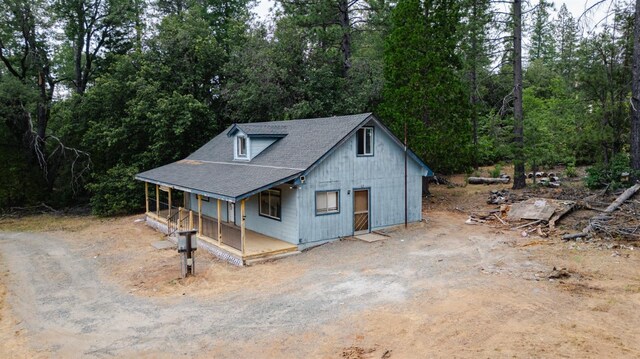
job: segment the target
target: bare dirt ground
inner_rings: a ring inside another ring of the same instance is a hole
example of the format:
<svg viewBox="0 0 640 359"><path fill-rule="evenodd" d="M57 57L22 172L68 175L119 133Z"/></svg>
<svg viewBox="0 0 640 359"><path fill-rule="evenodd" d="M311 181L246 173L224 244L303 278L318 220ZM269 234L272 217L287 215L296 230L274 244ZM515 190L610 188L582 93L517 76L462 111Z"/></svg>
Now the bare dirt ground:
<svg viewBox="0 0 640 359"><path fill-rule="evenodd" d="M640 257L633 243L614 248L609 242L565 242L552 238L520 237L517 232L498 227L465 225L466 211L483 206L490 186L462 187L432 186L433 199L425 203L425 223L389 232L390 239L375 243L347 240L331 243L289 258L245 268L237 268L199 252L196 260L198 276L179 280L178 255L174 250L156 250L149 245L163 236L135 220L142 216L115 218L37 216L0 222L0 342L0 357L198 357L295 358L554 357L640 357ZM570 277L551 280L547 277L553 267L565 268Z"/></svg>

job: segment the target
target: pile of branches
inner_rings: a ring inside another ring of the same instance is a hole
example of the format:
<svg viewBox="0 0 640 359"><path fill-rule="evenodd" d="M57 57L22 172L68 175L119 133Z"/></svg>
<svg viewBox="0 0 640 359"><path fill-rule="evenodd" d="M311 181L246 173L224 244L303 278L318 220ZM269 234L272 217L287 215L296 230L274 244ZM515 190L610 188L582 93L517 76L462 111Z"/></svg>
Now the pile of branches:
<svg viewBox="0 0 640 359"><path fill-rule="evenodd" d="M599 214L591 218L587 226L583 228L582 232L564 235L562 239L566 240L586 237L590 237L594 232L609 238L618 238L636 240L640 240L640 221L638 209L639 202L631 199L640 189L640 182L622 192L606 209L601 210Z"/></svg>
<svg viewBox="0 0 640 359"><path fill-rule="evenodd" d="M30 215L43 214L59 214L59 211L45 204L46 203L42 203L37 205L24 207L11 207L4 209L0 209L0 219L17 218Z"/></svg>

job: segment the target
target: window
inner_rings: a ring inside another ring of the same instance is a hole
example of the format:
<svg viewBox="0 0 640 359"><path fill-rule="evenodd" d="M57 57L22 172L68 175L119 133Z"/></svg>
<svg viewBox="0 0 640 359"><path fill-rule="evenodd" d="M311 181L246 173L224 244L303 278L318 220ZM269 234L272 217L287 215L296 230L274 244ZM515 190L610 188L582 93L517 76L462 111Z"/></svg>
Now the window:
<svg viewBox="0 0 640 359"><path fill-rule="evenodd" d="M242 136L237 136L236 157L241 158L246 158L247 156L247 141L246 137Z"/></svg>
<svg viewBox="0 0 640 359"><path fill-rule="evenodd" d="M357 130L357 156L373 156L373 127L364 127Z"/></svg>
<svg viewBox="0 0 640 359"><path fill-rule="evenodd" d="M260 193L259 215L280 220L281 218L281 190L277 189L270 189L264 191Z"/></svg>
<svg viewBox="0 0 640 359"><path fill-rule="evenodd" d="M339 191L324 191L320 192L316 192L316 215L330 214L339 212Z"/></svg>

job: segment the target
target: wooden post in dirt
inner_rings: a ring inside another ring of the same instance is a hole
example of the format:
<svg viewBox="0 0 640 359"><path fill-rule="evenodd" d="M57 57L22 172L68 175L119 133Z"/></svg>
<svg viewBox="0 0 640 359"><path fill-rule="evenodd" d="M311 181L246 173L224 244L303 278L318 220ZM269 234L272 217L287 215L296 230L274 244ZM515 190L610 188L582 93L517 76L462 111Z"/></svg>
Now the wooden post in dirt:
<svg viewBox="0 0 640 359"><path fill-rule="evenodd" d="M145 187L145 213L148 213L149 211L149 204L148 187L148 182L146 182L144 183Z"/></svg>
<svg viewBox="0 0 640 359"><path fill-rule="evenodd" d="M220 199L217 199L217 236L218 244L221 245L222 236L221 231L221 203Z"/></svg>
<svg viewBox="0 0 640 359"><path fill-rule="evenodd" d="M197 195L198 201L198 220L199 218L198 227L198 234L201 235L202 235L202 206L201 197L203 197L199 194Z"/></svg>
<svg viewBox="0 0 640 359"><path fill-rule="evenodd" d="M242 199L241 202L241 250L243 257L245 253L245 235L246 237L245 228L245 222L246 218L245 213L245 199Z"/></svg>
<svg viewBox="0 0 640 359"><path fill-rule="evenodd" d="M156 184L156 215L159 219L160 204L159 199L159 185Z"/></svg>

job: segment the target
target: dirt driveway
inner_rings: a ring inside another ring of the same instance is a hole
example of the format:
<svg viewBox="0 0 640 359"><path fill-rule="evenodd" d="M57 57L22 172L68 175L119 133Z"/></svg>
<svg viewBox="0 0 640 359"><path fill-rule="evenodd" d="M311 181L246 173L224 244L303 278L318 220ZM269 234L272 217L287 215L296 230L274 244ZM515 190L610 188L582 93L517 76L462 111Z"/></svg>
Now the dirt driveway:
<svg viewBox="0 0 640 359"><path fill-rule="evenodd" d="M539 357L640 357L640 261L634 250L610 250L588 244L575 245L555 241L537 242L492 228L463 225L465 217L448 212L428 213L427 223L391 233L391 237L383 242L369 243L347 240L325 245L296 256L251 267L237 268L200 253L197 259L199 274L194 278L179 280L177 253L169 250L159 251L149 245L161 236L135 220L137 216L102 221L90 218L66 219L65 225L47 227L45 231L16 227L17 231L0 233L0 263L2 274L0 341L0 357L187 357L308 358ZM546 276L553 266L566 267L572 277L551 282Z"/></svg>

